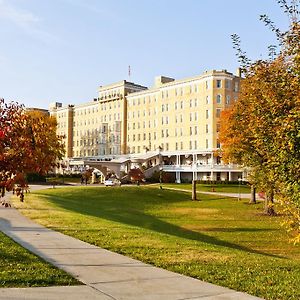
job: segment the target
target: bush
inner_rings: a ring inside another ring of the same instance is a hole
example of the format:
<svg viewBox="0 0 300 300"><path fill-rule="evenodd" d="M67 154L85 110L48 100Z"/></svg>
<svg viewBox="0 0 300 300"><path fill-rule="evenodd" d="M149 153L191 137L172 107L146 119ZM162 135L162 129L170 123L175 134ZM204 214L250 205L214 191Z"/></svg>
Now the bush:
<svg viewBox="0 0 300 300"><path fill-rule="evenodd" d="M26 175L27 182L30 183L35 183L40 182L38 183L44 182L42 183L46 182L46 177L43 175L41 175L37 173L30 173Z"/></svg>

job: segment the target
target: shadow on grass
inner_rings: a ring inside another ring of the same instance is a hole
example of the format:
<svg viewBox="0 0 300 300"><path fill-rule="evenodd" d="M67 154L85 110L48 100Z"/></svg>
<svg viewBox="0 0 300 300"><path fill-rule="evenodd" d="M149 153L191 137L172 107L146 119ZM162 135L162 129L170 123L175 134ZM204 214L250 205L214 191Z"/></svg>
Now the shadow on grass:
<svg viewBox="0 0 300 300"><path fill-rule="evenodd" d="M178 201L178 192L169 191L164 196L161 192L157 192L149 196L144 193L135 193L135 198L131 198L132 194L129 193L128 198L124 198L124 195L119 197L112 188L109 192L99 193L96 195L89 195L89 199L78 198L74 195L63 194L59 197L47 193L42 195L49 201L64 209L78 213L100 218L136 227L153 231L161 234L165 234L185 239L202 242L212 245L219 246L255 254L259 254L272 257L282 258L284 257L252 249L241 245L226 241L198 232L186 229L162 220L144 211L148 206L159 205L166 205ZM267 231L264 229L242 228L231 229L221 228L217 228L218 231L230 231L234 232L241 231ZM181 202L190 199L183 193L180 198ZM76 228L77 231L89 231L89 229ZM166 199L166 196L177 196L171 200ZM151 198L151 196L156 198Z"/></svg>

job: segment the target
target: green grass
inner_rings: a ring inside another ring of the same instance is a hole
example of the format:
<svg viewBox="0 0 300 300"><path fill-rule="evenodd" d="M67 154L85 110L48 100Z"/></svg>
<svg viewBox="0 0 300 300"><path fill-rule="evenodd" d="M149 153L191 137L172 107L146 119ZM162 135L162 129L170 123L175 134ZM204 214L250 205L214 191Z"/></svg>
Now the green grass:
<svg viewBox="0 0 300 300"><path fill-rule="evenodd" d="M54 285L67 285L82 284L63 271L56 268L45 262L39 258L17 244L7 236L0 232L0 288L7 287L51 286Z"/></svg>
<svg viewBox="0 0 300 300"><path fill-rule="evenodd" d="M248 200L240 201L215 195L202 195L202 201L190 201L190 193L167 190L161 190L156 187L139 186L141 187L115 187L111 188L97 187L82 187L58 189L51 189L32 194L25 199L25 203L15 203L25 215L46 226L85 241L163 268L268 299L300 299L300 247L289 244L285 231L280 227L281 217L267 217L261 214L263 204L251 205L247 204Z"/></svg>
<svg viewBox="0 0 300 300"><path fill-rule="evenodd" d="M47 179L46 177L46 182L50 184L53 182L60 183L80 183L80 178L76 177L48 177Z"/></svg>
<svg viewBox="0 0 300 300"><path fill-rule="evenodd" d="M250 186L245 185L229 184L197 184L196 187L197 187L197 191L208 192L212 192L213 188L215 192L226 193L234 193L238 194L240 190L241 195L242 194L246 193L250 193ZM191 190L192 188L192 184L190 183L186 184L182 183L181 184L171 183L167 183L169 184L164 183L162 187L171 188L176 188L186 190Z"/></svg>

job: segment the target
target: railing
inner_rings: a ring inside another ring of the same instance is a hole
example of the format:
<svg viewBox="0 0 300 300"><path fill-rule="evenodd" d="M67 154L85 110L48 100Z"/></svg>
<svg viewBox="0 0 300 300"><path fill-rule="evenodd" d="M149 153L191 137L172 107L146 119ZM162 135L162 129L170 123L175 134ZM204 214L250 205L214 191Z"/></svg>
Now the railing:
<svg viewBox="0 0 300 300"><path fill-rule="evenodd" d="M160 165L156 165L154 166L149 168L144 171L145 178L148 178L152 176L152 175L155 171L159 171L160 169Z"/></svg>
<svg viewBox="0 0 300 300"><path fill-rule="evenodd" d="M181 171L185 172L196 171L213 171L218 170L227 171L231 171L235 170L236 171L240 171L241 169L239 166L235 165L221 165L215 164L213 165L209 164L205 165L197 164L193 164L191 165L163 165L162 167L164 171Z"/></svg>

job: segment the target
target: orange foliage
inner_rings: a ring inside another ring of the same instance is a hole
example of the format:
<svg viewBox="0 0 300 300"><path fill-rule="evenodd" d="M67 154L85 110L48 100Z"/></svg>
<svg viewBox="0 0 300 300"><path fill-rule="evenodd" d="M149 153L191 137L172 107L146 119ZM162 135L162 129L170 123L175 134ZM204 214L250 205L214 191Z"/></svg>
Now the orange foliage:
<svg viewBox="0 0 300 300"><path fill-rule="evenodd" d="M25 178L27 173L35 173L44 174L54 167L57 159L62 158L64 148L60 139L56 134L56 123L55 119L39 112L33 112L26 113L21 105L14 103L6 104L3 99L0 99L0 185L2 188L1 193L3 197L5 189L11 191L16 183L21 187L26 187L26 182Z"/></svg>

